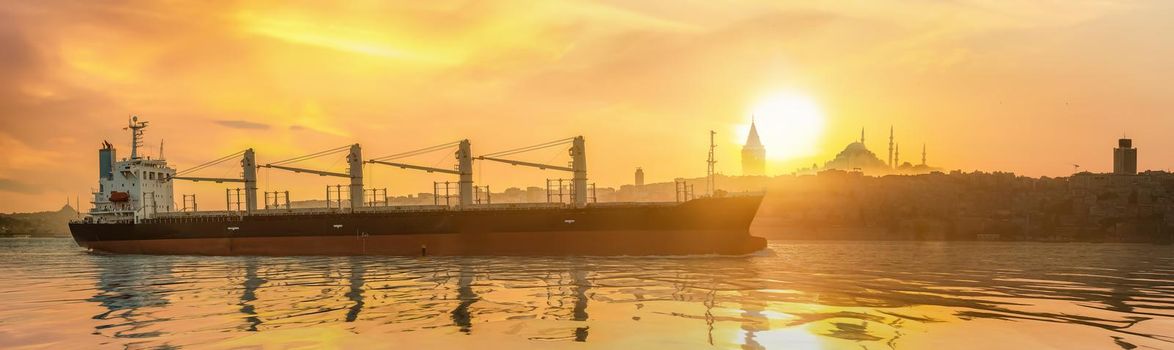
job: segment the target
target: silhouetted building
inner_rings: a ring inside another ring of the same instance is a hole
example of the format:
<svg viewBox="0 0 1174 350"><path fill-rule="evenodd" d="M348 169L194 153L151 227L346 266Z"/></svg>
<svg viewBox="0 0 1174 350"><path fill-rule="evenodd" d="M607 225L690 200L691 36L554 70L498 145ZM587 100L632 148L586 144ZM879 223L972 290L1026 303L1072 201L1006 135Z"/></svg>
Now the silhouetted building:
<svg viewBox="0 0 1174 350"><path fill-rule="evenodd" d="M765 148L761 143L757 132L755 123L752 120L752 123L747 140L742 150L742 155L743 175L748 176L757 176L764 175L765 171Z"/></svg>
<svg viewBox="0 0 1174 350"><path fill-rule="evenodd" d="M894 130L892 125L890 128L890 134L888 148L888 164L889 168L896 168L896 164L894 161Z"/></svg>
<svg viewBox="0 0 1174 350"><path fill-rule="evenodd" d="M863 128L859 140L849 144L831 160L827 162L821 168L814 164L811 169L816 171L837 170L852 172L860 172L870 175L885 175L889 174L900 175L926 174L940 169L927 164L927 146L923 142L920 165L901 160L899 143L896 142L894 130L891 126L887 154L887 159L882 159L865 145L865 134Z"/></svg>
<svg viewBox="0 0 1174 350"><path fill-rule="evenodd" d="M880 159L864 145L864 133L862 129L860 140L847 145L844 150L838 153L835 158L824 165L824 170L836 170L853 171L858 170L871 173L888 173L890 166ZM899 159L899 147L893 160L896 163Z"/></svg>
<svg viewBox="0 0 1174 350"><path fill-rule="evenodd" d="M642 169L643 168L638 167L635 172L635 179L634 183L636 186L640 186L644 185L644 173Z"/></svg>
<svg viewBox="0 0 1174 350"><path fill-rule="evenodd" d="M1127 138L1119 139L1119 147L1114 149L1114 174L1125 175L1135 175L1137 172L1137 149L1132 147L1132 140Z"/></svg>

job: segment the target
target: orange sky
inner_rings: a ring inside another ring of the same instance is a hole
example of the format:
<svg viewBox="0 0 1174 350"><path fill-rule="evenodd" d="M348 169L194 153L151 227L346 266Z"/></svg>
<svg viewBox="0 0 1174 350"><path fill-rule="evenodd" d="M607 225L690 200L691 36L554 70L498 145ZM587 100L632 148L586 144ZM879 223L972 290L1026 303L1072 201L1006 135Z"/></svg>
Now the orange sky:
<svg viewBox="0 0 1174 350"><path fill-rule="evenodd" d="M1139 149L1139 169L1167 169L1174 163L1174 20L1174 2L1052 1L1033 2L943 1L872 2L684 1L406 1L402 4L265 1L217 2L123 2L115 6L85 1L7 2L0 9L0 211L47 210L96 186L96 147L105 138L129 155L128 135L120 129L133 112L152 122L146 136L151 155L164 137L167 158L180 169L248 147L255 147L262 163L359 141L367 156L384 155L469 137L477 154L577 135L587 137L589 177L601 187L631 183L632 169L643 166L651 182L704 174L708 129L719 131L719 171L738 175L738 133L763 98L784 91L809 97L824 114L824 131L811 137L811 154L771 160L770 173L782 174L829 159L867 127L870 149L883 153L888 125L894 125L911 161L923 141L929 145L930 164L950 168L1014 171L1025 175L1067 176L1075 162L1092 171L1109 171L1115 139L1127 131ZM541 186L543 179L567 175L486 163L478 166L477 181L498 191L513 186ZM294 200L322 197L322 185L340 183L337 179L262 172L263 190L292 190ZM375 168L369 187L388 187L393 194L427 192L441 176ZM210 210L220 202L223 186L180 184L176 193L201 193ZM566 158L558 150L530 155L529 160L562 163ZM447 155L435 154L413 160L424 165L448 166ZM338 158L307 164L340 171L346 165ZM201 175L235 176L231 165ZM773 135L761 135L770 149Z"/></svg>

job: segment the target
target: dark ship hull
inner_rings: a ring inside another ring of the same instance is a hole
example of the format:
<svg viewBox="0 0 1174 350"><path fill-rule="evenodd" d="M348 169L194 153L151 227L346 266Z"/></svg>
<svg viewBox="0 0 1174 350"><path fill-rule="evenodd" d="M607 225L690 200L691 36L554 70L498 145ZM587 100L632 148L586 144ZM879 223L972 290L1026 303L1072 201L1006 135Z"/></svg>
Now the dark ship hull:
<svg viewBox="0 0 1174 350"><path fill-rule="evenodd" d="M765 248L765 239L749 235L748 229L762 200L761 196L706 198L670 205L592 205L585 208L498 208L494 209L395 211L324 214L274 214L243 216L193 217L152 219L135 224L70 223L71 234L80 246L99 252L133 254L221 255L563 255L646 255L747 254Z"/></svg>

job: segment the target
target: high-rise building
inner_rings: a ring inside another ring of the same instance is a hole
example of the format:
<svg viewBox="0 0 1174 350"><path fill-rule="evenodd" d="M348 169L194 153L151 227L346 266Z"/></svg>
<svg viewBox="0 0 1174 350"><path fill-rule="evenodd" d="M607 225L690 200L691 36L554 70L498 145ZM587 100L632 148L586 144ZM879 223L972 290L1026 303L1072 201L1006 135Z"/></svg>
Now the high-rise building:
<svg viewBox="0 0 1174 350"><path fill-rule="evenodd" d="M643 168L638 167L635 171L635 182L634 182L636 186L643 186L644 184L644 173L642 169Z"/></svg>
<svg viewBox="0 0 1174 350"><path fill-rule="evenodd" d="M760 176L765 174L765 149L761 142L757 132L755 123L753 121L750 129L747 140L742 150L742 157L743 175L748 176Z"/></svg>
<svg viewBox="0 0 1174 350"><path fill-rule="evenodd" d="M1114 149L1114 174L1125 175L1133 175L1137 173L1137 149L1132 147L1132 140L1127 138L1119 139L1118 147Z"/></svg>

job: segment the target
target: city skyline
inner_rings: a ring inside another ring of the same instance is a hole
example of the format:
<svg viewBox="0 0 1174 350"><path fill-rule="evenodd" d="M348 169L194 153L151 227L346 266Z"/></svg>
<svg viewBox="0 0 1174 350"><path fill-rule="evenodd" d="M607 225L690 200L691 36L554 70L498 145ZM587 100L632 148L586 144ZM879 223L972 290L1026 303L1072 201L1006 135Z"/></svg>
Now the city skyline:
<svg viewBox="0 0 1174 350"><path fill-rule="evenodd" d="M1168 16L1174 3L1069 2L1063 8L1021 3L942 4L904 3L917 11L898 11L877 3L833 8L818 4L740 2L729 6L689 2L670 10L653 3L562 2L534 7L523 3L317 6L287 7L262 2L230 5L131 3L113 5L49 2L0 4L0 70L0 195L3 212L53 209L96 186L93 171L97 146L107 140L127 154L129 137L120 129L131 114L151 121L144 147L155 157L162 139L171 164L182 169L252 146L262 163L357 142L373 157L469 137L477 154L578 135L586 137L591 181L608 187L629 183L634 169L643 165L649 183L704 174L709 129L718 131L717 171L728 174L740 173L740 151L752 118L785 96L775 115L757 115L769 175L786 174L833 158L860 128L879 131L896 124L911 164L923 143L933 147L933 163L945 169L1008 171L1030 176L1067 176L1078 163L1084 171L1111 172L1114 141L1126 132L1138 148L1137 170L1168 169L1174 156L1174 141L1163 134L1174 128L1172 91L1156 72L1174 70L1174 49L1162 39L1174 35ZM535 186L561 174L485 165L476 183L497 188ZM378 170L372 187L389 187L392 193L427 192L437 176ZM321 195L321 186L335 182L273 174L267 190L293 189L301 199ZM223 193L223 185L184 185L177 192ZM872 132L870 149L884 152L883 134ZM552 152L538 160L564 161ZM444 165L442 157L424 161Z"/></svg>

